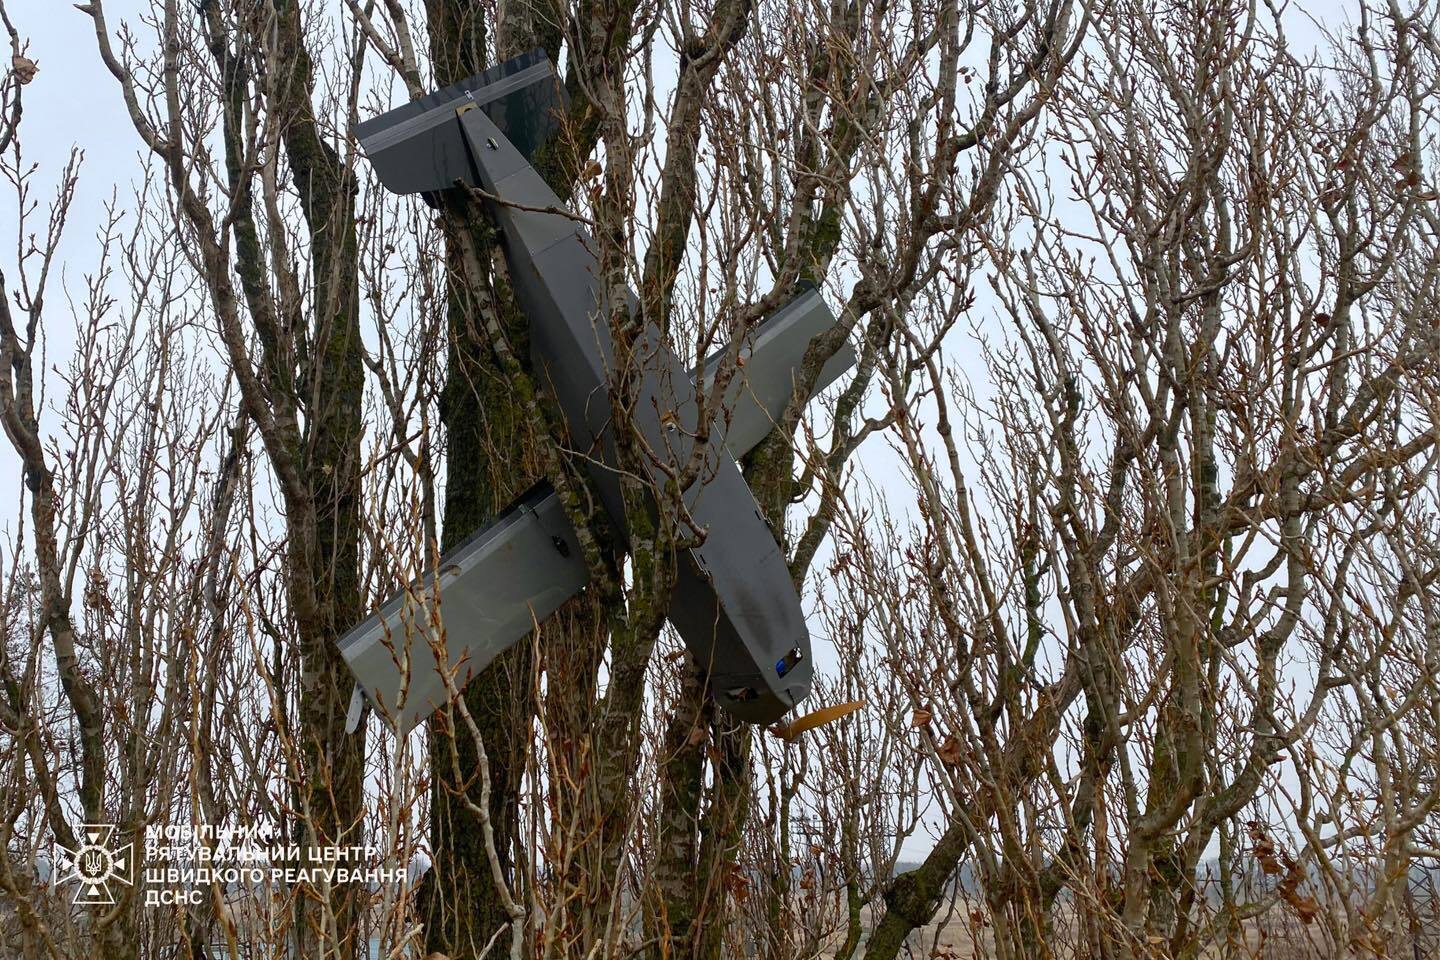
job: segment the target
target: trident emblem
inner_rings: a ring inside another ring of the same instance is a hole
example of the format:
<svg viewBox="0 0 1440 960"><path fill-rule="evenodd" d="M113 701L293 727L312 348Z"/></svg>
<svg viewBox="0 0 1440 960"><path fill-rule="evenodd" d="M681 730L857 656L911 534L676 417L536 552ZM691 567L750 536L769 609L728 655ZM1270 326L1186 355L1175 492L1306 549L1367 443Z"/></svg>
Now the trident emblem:
<svg viewBox="0 0 1440 960"><path fill-rule="evenodd" d="M108 824L82 824L81 831L83 840L76 850L71 850L56 842L53 846L54 871L52 880L55 885L72 880L78 881L78 888L73 902L77 904L112 905L115 901L109 882L116 881L127 886L132 885L133 858L131 842L111 849L110 841L116 827Z"/></svg>

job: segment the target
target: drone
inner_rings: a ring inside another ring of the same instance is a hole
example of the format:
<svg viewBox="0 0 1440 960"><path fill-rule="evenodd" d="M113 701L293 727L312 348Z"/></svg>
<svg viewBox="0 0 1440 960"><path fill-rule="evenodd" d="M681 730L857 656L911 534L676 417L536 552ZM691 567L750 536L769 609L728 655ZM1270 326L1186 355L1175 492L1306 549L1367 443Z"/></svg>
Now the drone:
<svg viewBox="0 0 1440 960"><path fill-rule="evenodd" d="M809 694L813 673L807 624L785 558L736 464L766 436L788 404L809 343L837 322L814 286L802 286L790 301L760 322L739 349L742 364L725 388L722 416L700 431L694 385L711 388L726 352L721 348L692 371L671 349L653 323L639 332L635 352L640 378L630 426L648 444L654 461L648 480L658 488L682 465L700 459L699 478L681 495L687 522L704 533L698 544L681 550L667 616L701 669L719 706L741 721L775 722ZM476 190L496 226L515 296L529 322L531 373L554 402L570 447L582 452L589 483L616 532L628 538L617 460L611 394L616 358L608 320L612 310L592 240L531 164L558 129L567 100L548 56L536 50L357 125L357 139L384 186L393 193L431 195L461 183ZM590 578L573 528L555 488L543 479L452 551L412 588L392 598L338 641L340 653L358 681L349 723L356 726L365 700L404 732L444 705L452 694L584 588ZM811 398L856 363L848 342L822 367ZM439 638L429 609L438 598L445 630ZM628 293L624 308L636 315L635 295Z"/></svg>

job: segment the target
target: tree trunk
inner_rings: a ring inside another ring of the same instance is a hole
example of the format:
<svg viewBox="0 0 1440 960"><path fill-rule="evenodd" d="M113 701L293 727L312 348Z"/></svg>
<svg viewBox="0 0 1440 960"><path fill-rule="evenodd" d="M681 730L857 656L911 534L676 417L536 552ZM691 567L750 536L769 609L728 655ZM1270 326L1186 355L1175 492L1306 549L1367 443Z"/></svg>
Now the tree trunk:
<svg viewBox="0 0 1440 960"><path fill-rule="evenodd" d="M296 3L276 0L276 69L281 75L274 108L281 119L281 133L311 238L313 273L310 379L300 390L307 413L298 464L312 504L311 536L290 536L289 577L291 592L310 592L316 602L311 616L297 616L303 677L299 709L303 778L299 795L308 821L303 843L310 846L349 846L362 843L364 730L347 735L343 728L354 681L338 651L337 640L362 618L359 570L359 510L364 378L360 332L354 173L320 133L312 102L314 76L300 11ZM357 884L333 885L322 908L316 911L312 891L298 901L296 939L302 956L353 957L360 941L361 891ZM295 609L307 606L296 596Z"/></svg>

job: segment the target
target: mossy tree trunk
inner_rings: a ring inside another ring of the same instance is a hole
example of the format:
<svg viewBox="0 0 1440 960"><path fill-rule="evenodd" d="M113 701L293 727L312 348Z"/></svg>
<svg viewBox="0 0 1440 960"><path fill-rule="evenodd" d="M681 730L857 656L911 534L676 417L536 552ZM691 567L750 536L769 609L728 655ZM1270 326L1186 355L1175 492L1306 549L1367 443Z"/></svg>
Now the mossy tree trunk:
<svg viewBox="0 0 1440 960"><path fill-rule="evenodd" d="M467 233L473 247L488 255L494 250L494 234L479 208L466 194L451 190L439 197L446 239L448 356L440 416L446 428L446 481L441 549L447 552L477 530L540 475L535 436L494 353L480 316L483 310L495 310L510 342L524 355L527 325L490 269L490 257L481 256L482 276L470 275L463 264L460 231ZM419 895L428 949L457 958L477 956L510 919L494 886L480 823L460 799L463 791L478 799L478 755L474 740L464 729L450 729L442 714L432 720L430 805L432 866ZM518 797L531 752L535 697L533 644L524 641L498 658L465 688L464 700L486 750L491 784L489 811L497 853L507 874L512 873L512 853L518 830ZM448 85L485 70L490 26L481 7L463 0L426 0L434 86ZM500 38L502 57L544 43L556 58L559 36L524 28L534 17L509 27Z"/></svg>

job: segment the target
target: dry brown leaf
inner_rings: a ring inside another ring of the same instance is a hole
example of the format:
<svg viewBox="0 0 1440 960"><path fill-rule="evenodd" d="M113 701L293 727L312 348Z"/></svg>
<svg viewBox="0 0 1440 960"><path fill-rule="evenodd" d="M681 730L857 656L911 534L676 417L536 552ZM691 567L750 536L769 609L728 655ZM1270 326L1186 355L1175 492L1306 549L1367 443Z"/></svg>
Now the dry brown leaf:
<svg viewBox="0 0 1440 960"><path fill-rule="evenodd" d="M1269 837L1263 825L1256 821L1250 821L1247 826L1253 845L1253 853L1259 861L1263 873L1267 875L1283 875L1277 884L1275 890L1279 897L1290 906L1304 923L1311 924L1319 914L1319 904L1314 898L1300 894L1299 889L1305 878L1299 863Z"/></svg>
<svg viewBox="0 0 1440 960"><path fill-rule="evenodd" d="M740 903L744 903L748 897L750 886L750 882L745 876L741 867L736 864L729 864L725 872L723 882L735 900Z"/></svg>
<svg viewBox="0 0 1440 960"><path fill-rule="evenodd" d="M1290 904L1304 924L1310 924L1316 920L1320 911L1318 902L1312 897L1296 895L1293 899L1287 899Z"/></svg>
<svg viewBox="0 0 1440 960"><path fill-rule="evenodd" d="M20 84L24 85L32 81L38 71L38 63L18 53L12 56L12 69Z"/></svg>

